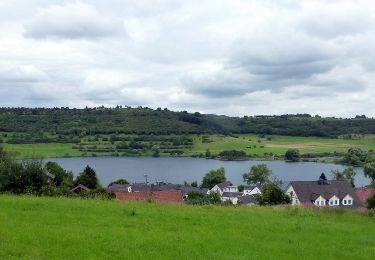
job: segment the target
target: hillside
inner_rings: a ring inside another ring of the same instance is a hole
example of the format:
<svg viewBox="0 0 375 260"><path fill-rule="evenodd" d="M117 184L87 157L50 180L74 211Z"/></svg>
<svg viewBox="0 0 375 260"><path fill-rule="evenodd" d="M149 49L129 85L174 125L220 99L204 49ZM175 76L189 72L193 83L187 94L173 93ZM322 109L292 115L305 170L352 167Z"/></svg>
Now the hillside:
<svg viewBox="0 0 375 260"><path fill-rule="evenodd" d="M250 133L266 135L318 136L323 137L334 137L351 134L375 134L375 120L362 117L347 119L312 117L306 114L296 115L237 117L233 117L184 112L174 112L167 109L134 108L126 107L108 108L101 107L97 108L76 109L62 108L0 108L0 132L11 133L25 133L12 139L22 144L22 140L29 143L62 142L71 142L80 136L104 134L209 134Z"/></svg>
<svg viewBox="0 0 375 260"><path fill-rule="evenodd" d="M20 197L0 195L0 258L53 259L57 258L70 259L101 259L105 258L118 259L130 258L135 259L250 259L278 258L283 259L373 259L375 252L374 240L375 234L375 219L364 213L293 208L236 208L207 206L201 207L178 205L165 205L150 203L123 203L115 201L107 201L54 198Z"/></svg>

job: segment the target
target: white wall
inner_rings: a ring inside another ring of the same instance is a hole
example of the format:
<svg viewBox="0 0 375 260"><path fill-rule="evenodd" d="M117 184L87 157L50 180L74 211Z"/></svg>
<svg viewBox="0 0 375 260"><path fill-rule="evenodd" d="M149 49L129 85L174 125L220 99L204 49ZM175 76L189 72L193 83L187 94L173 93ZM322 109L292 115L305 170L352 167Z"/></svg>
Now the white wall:
<svg viewBox="0 0 375 260"><path fill-rule="evenodd" d="M353 205L353 198L348 194L343 198L342 203L342 205L349 206L349 205Z"/></svg>
<svg viewBox="0 0 375 260"><path fill-rule="evenodd" d="M294 205L300 205L300 202L292 186L290 185L289 185L286 191L286 193L289 197L290 195L291 200L291 204Z"/></svg>
<svg viewBox="0 0 375 260"><path fill-rule="evenodd" d="M249 190L244 190L244 194L247 195L252 195L261 194L261 192L259 188L257 187L253 188L255 189Z"/></svg>
<svg viewBox="0 0 375 260"><path fill-rule="evenodd" d="M220 194L221 196L223 193L223 191L216 185L209 191L212 192L216 192Z"/></svg>
<svg viewBox="0 0 375 260"><path fill-rule="evenodd" d="M340 204L340 199L336 196L335 195L333 196L329 199L328 206L339 206Z"/></svg>
<svg viewBox="0 0 375 260"><path fill-rule="evenodd" d="M315 205L320 207L321 206L326 206L326 199L321 196L319 196L315 201L314 203Z"/></svg>

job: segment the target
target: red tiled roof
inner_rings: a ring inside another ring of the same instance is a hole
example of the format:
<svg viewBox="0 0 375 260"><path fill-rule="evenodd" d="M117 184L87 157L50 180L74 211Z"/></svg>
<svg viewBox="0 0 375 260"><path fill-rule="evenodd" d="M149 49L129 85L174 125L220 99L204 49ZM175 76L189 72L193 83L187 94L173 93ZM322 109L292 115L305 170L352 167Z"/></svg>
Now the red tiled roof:
<svg viewBox="0 0 375 260"><path fill-rule="evenodd" d="M355 190L358 197L362 202L362 203L366 204L368 198L375 194L375 189L373 188L369 188L364 187L360 188L356 188Z"/></svg>
<svg viewBox="0 0 375 260"><path fill-rule="evenodd" d="M116 196L117 199L123 201L145 201L150 199L156 201L156 202L169 203L182 203L183 201L183 197L181 191L157 191L153 192L115 192Z"/></svg>

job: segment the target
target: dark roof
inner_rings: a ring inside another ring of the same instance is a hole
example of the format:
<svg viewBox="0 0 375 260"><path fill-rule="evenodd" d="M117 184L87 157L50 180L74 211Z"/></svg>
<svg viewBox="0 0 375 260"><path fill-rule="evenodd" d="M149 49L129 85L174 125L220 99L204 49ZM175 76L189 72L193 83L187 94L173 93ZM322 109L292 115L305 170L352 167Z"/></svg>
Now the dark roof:
<svg viewBox="0 0 375 260"><path fill-rule="evenodd" d="M336 195L339 199L343 199L348 193L353 199L353 205L349 206L343 206L346 207L355 207L355 208L363 206L361 202L357 196L354 189L349 182L341 180L331 180L333 181L328 181L324 183L317 181L293 181L289 183L293 188L298 198L301 203L310 203L317 198L321 196L327 200L329 200L332 196Z"/></svg>
<svg viewBox="0 0 375 260"><path fill-rule="evenodd" d="M179 190L179 185L168 183L161 182L159 183L154 184L138 183L130 184L133 193L134 192L138 192L157 191L174 191Z"/></svg>
<svg viewBox="0 0 375 260"><path fill-rule="evenodd" d="M208 190L209 189L204 188L201 188L189 186L181 186L179 187L184 196L188 193L192 191L198 192L203 194L207 194Z"/></svg>
<svg viewBox="0 0 375 260"><path fill-rule="evenodd" d="M256 198L257 200L258 195L245 195L240 197L239 196L239 201L244 204L255 204L256 202Z"/></svg>
<svg viewBox="0 0 375 260"><path fill-rule="evenodd" d="M222 197L239 197L243 195L243 193L241 192L223 192Z"/></svg>
<svg viewBox="0 0 375 260"><path fill-rule="evenodd" d="M221 190L224 190L222 189L228 186L232 186L233 185L230 181L226 181L218 184L217 185Z"/></svg>
<svg viewBox="0 0 375 260"><path fill-rule="evenodd" d="M128 187L132 187L131 186L130 184L123 185L125 184L120 184L112 183L114 184L110 184L108 187L109 190L116 191L128 191Z"/></svg>

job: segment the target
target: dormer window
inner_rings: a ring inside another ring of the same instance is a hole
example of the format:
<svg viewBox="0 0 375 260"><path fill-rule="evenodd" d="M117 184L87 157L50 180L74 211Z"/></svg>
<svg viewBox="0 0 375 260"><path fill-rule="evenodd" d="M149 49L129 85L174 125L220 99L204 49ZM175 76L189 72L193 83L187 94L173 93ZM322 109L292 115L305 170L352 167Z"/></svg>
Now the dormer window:
<svg viewBox="0 0 375 260"><path fill-rule="evenodd" d="M353 199L349 194L347 195L343 198L342 203L344 205L352 205L353 203Z"/></svg>

